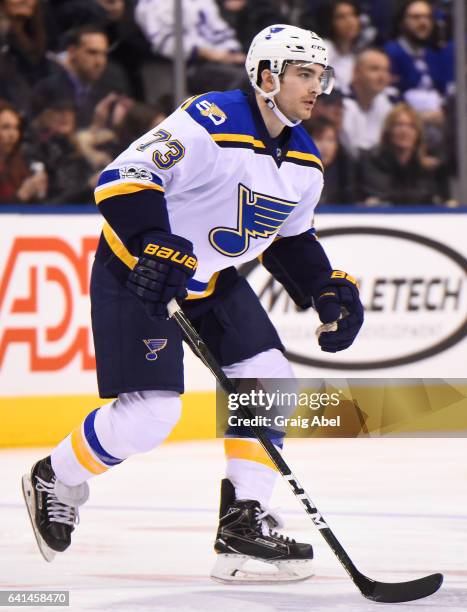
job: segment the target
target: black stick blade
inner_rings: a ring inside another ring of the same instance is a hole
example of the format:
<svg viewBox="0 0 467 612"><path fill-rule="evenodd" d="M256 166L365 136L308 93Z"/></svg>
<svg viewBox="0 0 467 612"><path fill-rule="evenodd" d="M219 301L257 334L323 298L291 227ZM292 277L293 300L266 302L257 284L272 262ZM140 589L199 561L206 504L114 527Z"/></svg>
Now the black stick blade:
<svg viewBox="0 0 467 612"><path fill-rule="evenodd" d="M405 602L420 599L431 595L439 589L443 581L443 574L437 573L416 580L398 583L386 583L372 580L361 574L355 581L361 592L365 597L373 601L385 603L392 603Z"/></svg>

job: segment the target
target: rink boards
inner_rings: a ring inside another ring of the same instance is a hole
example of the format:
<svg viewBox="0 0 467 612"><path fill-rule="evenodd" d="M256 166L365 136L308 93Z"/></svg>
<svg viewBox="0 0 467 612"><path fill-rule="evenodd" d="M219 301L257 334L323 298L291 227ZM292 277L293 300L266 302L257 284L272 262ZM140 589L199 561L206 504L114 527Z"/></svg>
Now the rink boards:
<svg viewBox="0 0 467 612"><path fill-rule="evenodd" d="M297 311L281 287L270 279L257 261L243 269L278 329L298 377L385 377L466 378L467 351L465 314L467 310L465 221L467 215L459 212L399 212L395 209L371 213L348 209L317 215L316 224L320 238L335 268L344 269L358 278L366 311L365 325L356 344L342 354L328 355L319 351L313 334L318 322L314 313ZM93 213L79 214L69 214L28 214L12 212L1 216L3 248L0 259L0 446L52 444L61 438L93 408L103 403L97 397L91 329L88 285L93 256L102 222L101 217ZM186 390L183 417L173 434L173 439L202 439L213 437L215 429L214 383L210 373L185 349Z"/></svg>

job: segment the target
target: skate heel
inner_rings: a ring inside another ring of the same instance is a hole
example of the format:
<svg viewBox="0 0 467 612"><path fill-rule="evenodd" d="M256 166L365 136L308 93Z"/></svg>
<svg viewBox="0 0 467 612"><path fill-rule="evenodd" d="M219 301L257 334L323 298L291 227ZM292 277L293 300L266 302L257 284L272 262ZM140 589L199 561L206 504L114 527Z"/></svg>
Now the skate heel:
<svg viewBox="0 0 467 612"><path fill-rule="evenodd" d="M246 555L220 553L216 555L216 561L211 572L211 578L220 582L231 582L236 579L236 574L241 571L241 569L248 559Z"/></svg>

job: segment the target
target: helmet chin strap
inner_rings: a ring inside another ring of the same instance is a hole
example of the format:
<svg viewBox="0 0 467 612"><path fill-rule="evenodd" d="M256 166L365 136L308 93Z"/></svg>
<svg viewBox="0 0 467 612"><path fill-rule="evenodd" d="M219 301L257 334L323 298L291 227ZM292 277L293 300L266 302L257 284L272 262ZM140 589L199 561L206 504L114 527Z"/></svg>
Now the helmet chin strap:
<svg viewBox="0 0 467 612"><path fill-rule="evenodd" d="M294 121L286 117L280 110L274 100L274 96L280 91L280 83L278 75L273 73L272 76L274 80L275 85L275 89L271 92L267 93L259 87L256 83L252 82L254 89L262 96L265 101L267 105L281 122L286 126L290 127L294 127L300 124L301 120Z"/></svg>
<svg viewBox="0 0 467 612"><path fill-rule="evenodd" d="M285 116L280 110L275 102L273 98L265 97L264 98L267 105L273 112L280 121L285 125L289 127L294 127L300 124L301 120L292 121Z"/></svg>

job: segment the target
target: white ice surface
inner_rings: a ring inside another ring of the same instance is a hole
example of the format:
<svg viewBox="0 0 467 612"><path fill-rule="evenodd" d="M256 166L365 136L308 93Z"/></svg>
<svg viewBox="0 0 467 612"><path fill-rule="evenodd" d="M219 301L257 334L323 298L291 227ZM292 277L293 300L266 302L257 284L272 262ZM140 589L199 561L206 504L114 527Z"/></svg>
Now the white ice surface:
<svg viewBox="0 0 467 612"><path fill-rule="evenodd" d="M359 569L372 578L390 581L411 580L440 570L446 577L440 592L426 599L406 604L379 604L364 600L283 481L278 482L272 506L281 506L286 523L286 533L314 544L316 577L300 584L273 586L222 586L208 579L213 559L212 545L216 526L219 482L223 472L223 441L170 444L133 458L91 482L91 498L81 511L81 522L75 531L71 548L47 565L37 550L20 491L20 477L36 459L49 453L49 449L0 450L0 589L70 589L71 611L176 611L183 612L216 610L249 612L292 611L372 612L376 611L467 612L467 439L382 439L358 440L292 440L287 443L286 459ZM57 610L66 608L20 608Z"/></svg>

